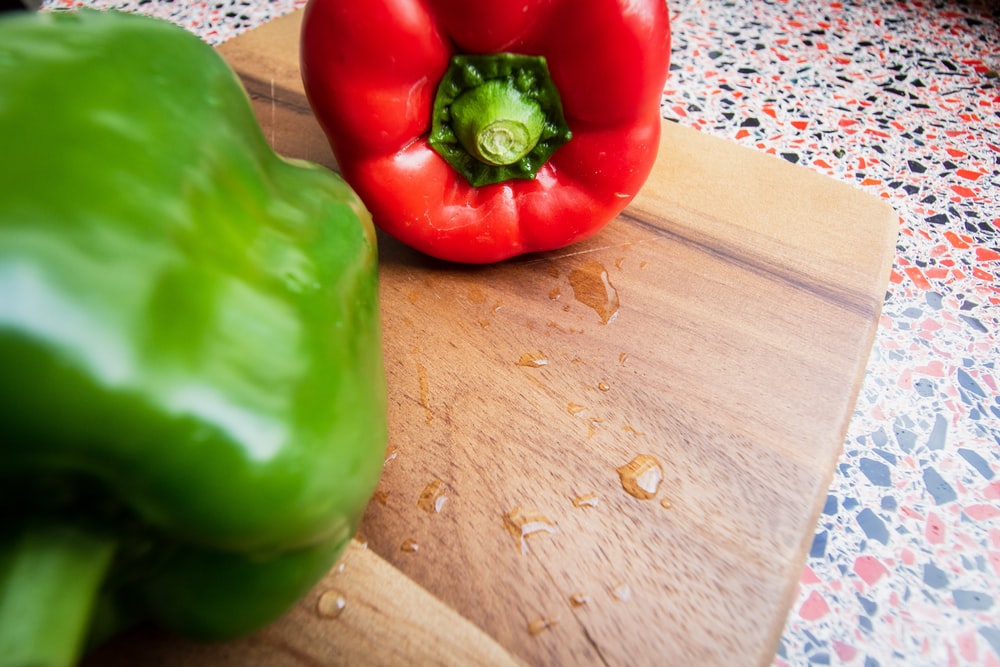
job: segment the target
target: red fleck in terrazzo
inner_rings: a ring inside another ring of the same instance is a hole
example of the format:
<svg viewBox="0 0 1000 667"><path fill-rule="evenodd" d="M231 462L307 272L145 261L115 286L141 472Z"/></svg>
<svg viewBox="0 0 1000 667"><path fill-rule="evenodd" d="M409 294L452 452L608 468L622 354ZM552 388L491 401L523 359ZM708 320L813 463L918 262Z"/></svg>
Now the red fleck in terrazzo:
<svg viewBox="0 0 1000 667"><path fill-rule="evenodd" d="M42 7L46 10L61 10L85 7L100 9L112 9L150 16L172 22L187 29L212 45L218 45L268 21L292 12L305 6L307 0L228 0L191 2L182 0L144 0L120 2L105 0L43 0Z"/></svg>
<svg viewBox="0 0 1000 667"><path fill-rule="evenodd" d="M663 117L847 182L889 202L900 215L900 237L876 342L837 469L774 665L963 665L1000 667L1000 371L1000 7L992 0L945 1L783 0L672 0L674 54L662 108ZM171 20L215 45L304 5L304 0L208 2L48 0L49 10L87 5L136 12Z"/></svg>
<svg viewBox="0 0 1000 667"><path fill-rule="evenodd" d="M996 3L779 1L750 3L684 0L673 3L675 39L674 69L664 97L664 117L802 165L854 185L888 201L900 215L900 238L878 336L835 478L815 536L798 599L788 619L775 664L922 665L1000 665L1000 583L997 546L1000 509L995 488L1000 462L999 326L1000 308L1000 22Z"/></svg>

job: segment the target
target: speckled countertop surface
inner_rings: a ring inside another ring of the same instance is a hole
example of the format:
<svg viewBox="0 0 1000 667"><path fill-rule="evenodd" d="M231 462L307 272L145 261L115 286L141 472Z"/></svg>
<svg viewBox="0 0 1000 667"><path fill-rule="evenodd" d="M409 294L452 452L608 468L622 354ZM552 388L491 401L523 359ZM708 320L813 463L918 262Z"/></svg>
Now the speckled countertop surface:
<svg viewBox="0 0 1000 667"><path fill-rule="evenodd" d="M889 202L901 216L898 248L878 334L844 448L774 665L1000 665L1000 321L1000 4L995 0L747 0L673 0L673 64L662 107L664 118L775 155L856 186ZM144 13L177 22L214 45L304 5L304 0L187 2L163 0L124 2L47 0L46 8L91 5Z"/></svg>

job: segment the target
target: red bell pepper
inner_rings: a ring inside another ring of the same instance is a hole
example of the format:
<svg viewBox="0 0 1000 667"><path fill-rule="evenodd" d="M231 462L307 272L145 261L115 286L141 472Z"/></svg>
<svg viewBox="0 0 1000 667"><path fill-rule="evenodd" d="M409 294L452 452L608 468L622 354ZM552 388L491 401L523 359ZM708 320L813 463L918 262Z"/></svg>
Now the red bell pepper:
<svg viewBox="0 0 1000 667"><path fill-rule="evenodd" d="M374 221L391 236L433 257L465 263L494 262L528 252L561 248L596 234L632 200L652 170L659 144L661 96L669 65L670 33L666 0L310 0L304 15L301 42L301 69L308 100L332 147L342 173L372 212Z"/></svg>

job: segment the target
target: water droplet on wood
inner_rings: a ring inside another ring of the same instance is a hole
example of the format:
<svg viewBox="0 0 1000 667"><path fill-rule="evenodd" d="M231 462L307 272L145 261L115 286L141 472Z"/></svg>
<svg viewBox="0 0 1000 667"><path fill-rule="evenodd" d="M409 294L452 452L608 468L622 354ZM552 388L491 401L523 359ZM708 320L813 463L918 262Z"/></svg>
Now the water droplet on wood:
<svg viewBox="0 0 1000 667"><path fill-rule="evenodd" d="M384 460L384 466L387 465L391 461L395 459L398 455L398 448L393 447L387 454Z"/></svg>
<svg viewBox="0 0 1000 667"><path fill-rule="evenodd" d="M589 597L585 594L581 592L577 592L570 595L569 599L572 606L576 607L580 607L585 605L589 603Z"/></svg>
<svg viewBox="0 0 1000 667"><path fill-rule="evenodd" d="M486 294L478 287L474 286L469 289L468 296L469 300L473 303L478 304L484 304L486 301Z"/></svg>
<svg viewBox="0 0 1000 667"><path fill-rule="evenodd" d="M670 499L665 497L661 501L661 506L666 509L672 509L673 507L673 503Z"/></svg>
<svg viewBox="0 0 1000 667"><path fill-rule="evenodd" d="M627 583L621 582L616 585L612 590L613 595L618 601L626 602L630 600L632 596L632 591L630 587Z"/></svg>
<svg viewBox="0 0 1000 667"><path fill-rule="evenodd" d="M616 469L620 477L622 486L627 493L641 500L647 500L655 497L660 483L663 478L663 471L659 461L650 455L640 454L627 464Z"/></svg>
<svg viewBox="0 0 1000 667"><path fill-rule="evenodd" d="M401 551L409 553L416 553L419 549L419 544L415 540L411 539L407 539L402 542L400 549Z"/></svg>
<svg viewBox="0 0 1000 667"><path fill-rule="evenodd" d="M421 494L417 502L417 506L421 509L429 513L439 513L447 500L447 496L444 495L445 489L443 481L439 479L435 479L426 485Z"/></svg>
<svg viewBox="0 0 1000 667"><path fill-rule="evenodd" d="M602 381L600 382L599 382L597 386L600 391L605 392L609 391L610 389L610 384L606 382Z"/></svg>
<svg viewBox="0 0 1000 667"><path fill-rule="evenodd" d="M570 414L574 416L586 410L586 407L580 404L574 403L568 403L567 409Z"/></svg>
<svg viewBox="0 0 1000 667"><path fill-rule="evenodd" d="M593 309L600 317L602 324L608 324L617 317L620 306L619 296L615 287L611 284L606 270L603 265L597 262L590 261L570 271L569 278L576 300Z"/></svg>
<svg viewBox="0 0 1000 667"><path fill-rule="evenodd" d="M322 618L331 619L339 617L343 612L346 606L346 601L340 592L332 589L328 589L321 594L317 600L316 605L316 614Z"/></svg>
<svg viewBox="0 0 1000 667"><path fill-rule="evenodd" d="M518 360L517 365L528 367L539 367L547 365L549 363L546 357L539 353L525 353Z"/></svg>
<svg viewBox="0 0 1000 667"><path fill-rule="evenodd" d="M596 417L591 417L588 421L588 433L587 438L590 439L597 433L597 426L602 423L604 423L603 419Z"/></svg>
<svg viewBox="0 0 1000 667"><path fill-rule="evenodd" d="M534 509L524 510L519 506L515 507L503 517L505 527L508 531L519 543L522 554L528 554L527 538L532 535L541 532L553 534L559 531L556 523Z"/></svg>
<svg viewBox="0 0 1000 667"><path fill-rule="evenodd" d="M599 499L596 493L591 492L591 493L582 494L575 497L572 502L575 507L597 507L599 503Z"/></svg>
<svg viewBox="0 0 1000 667"><path fill-rule="evenodd" d="M554 627L558 622L558 618L554 617L540 617L531 621L528 625L528 631L532 636L536 636Z"/></svg>

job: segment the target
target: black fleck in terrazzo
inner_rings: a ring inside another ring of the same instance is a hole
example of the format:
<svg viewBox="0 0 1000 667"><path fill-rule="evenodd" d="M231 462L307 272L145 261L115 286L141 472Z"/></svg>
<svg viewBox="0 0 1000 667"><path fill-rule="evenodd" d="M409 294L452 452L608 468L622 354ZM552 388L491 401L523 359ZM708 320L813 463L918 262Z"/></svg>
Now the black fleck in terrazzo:
<svg viewBox="0 0 1000 667"><path fill-rule="evenodd" d="M663 117L788 160L852 184L888 201L900 215L900 238L877 338L842 456L820 520L775 665L1000 665L1000 395L997 388L1000 236L1000 5L968 2L735 2L683 0L674 3L674 67L664 96Z"/></svg>
<svg viewBox="0 0 1000 667"><path fill-rule="evenodd" d="M1000 6L994 1L678 0L673 1L674 62L662 106L664 117L847 182L889 202L900 215L900 236L878 335L835 477L817 527L797 599L788 619L774 665L974 665L1000 667L1000 397L997 368L1000 352ZM46 8L81 6L113 7L169 19L215 45L305 4L302 0L223 2L72 2L48 0Z"/></svg>
<svg viewBox="0 0 1000 667"><path fill-rule="evenodd" d="M42 9L47 10L61 10L85 7L101 9L112 9L151 16L173 22L196 34L211 45L218 45L268 21L292 12L305 6L305 0L220 0L216 1L156 0L115 1L105 0L42 0Z"/></svg>

